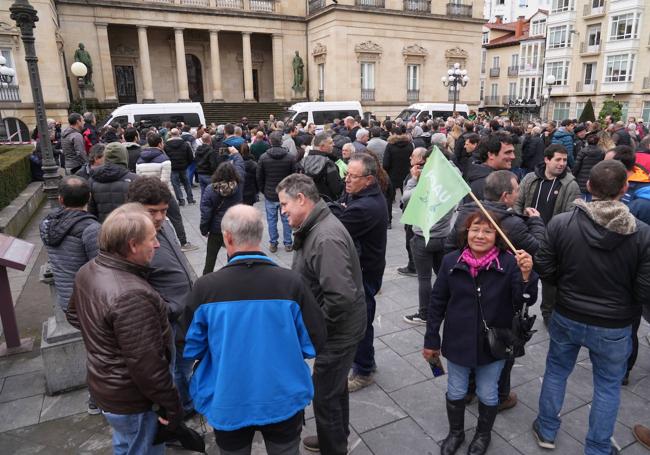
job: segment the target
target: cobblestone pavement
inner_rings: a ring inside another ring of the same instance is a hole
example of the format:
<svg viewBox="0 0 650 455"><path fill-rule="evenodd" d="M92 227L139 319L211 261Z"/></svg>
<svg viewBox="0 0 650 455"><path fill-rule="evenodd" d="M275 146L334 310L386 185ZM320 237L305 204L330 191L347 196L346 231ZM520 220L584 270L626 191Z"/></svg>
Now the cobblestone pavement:
<svg viewBox="0 0 650 455"><path fill-rule="evenodd" d="M421 357L424 328L406 324L401 318L417 308L417 279L396 274L396 267L405 266L404 231L398 223L399 213L395 205L393 228L389 233L386 270L383 287L377 299L377 313L375 324L377 373L375 384L351 395L351 420L350 453L356 455L415 455L438 454L438 444L448 432L444 400L446 377L433 378L427 364ZM90 416L85 412L87 390L79 390L52 397L44 395L43 366L37 348L32 353L0 361L0 454L73 454L78 453L111 454L110 431L102 416ZM489 454L549 454L537 447L529 429L536 414L549 337L539 320L536 333L527 348L527 355L517 360L512 373L512 385L519 398L519 405L497 416ZM625 455L649 453L634 440L630 427L637 423L650 424L650 346L646 336L650 330L645 321L640 328L640 353L628 386L623 387L614 441ZM569 380L562 416L562 427L557 439L556 454L571 455L582 453L592 395L591 366L587 352L581 352L579 362ZM198 206L182 207L189 240L202 248L186 254L196 271L201 274L205 252L205 241L198 231ZM465 427L470 439L476 424L477 403L468 408ZM281 265L289 267L292 255L281 250L271 256ZM315 428L312 409L306 411L307 423L303 435L314 434ZM266 454L261 437L256 436L253 453L259 455ZM42 286L42 299L48 299L47 289L31 277L24 287ZM212 435L207 432L208 454L218 454ZM219 254L218 268L225 263L225 250ZM196 417L191 425L208 432ZM36 218L28 231L32 239ZM167 453L183 453L170 448ZM466 451L467 442L459 452Z"/></svg>

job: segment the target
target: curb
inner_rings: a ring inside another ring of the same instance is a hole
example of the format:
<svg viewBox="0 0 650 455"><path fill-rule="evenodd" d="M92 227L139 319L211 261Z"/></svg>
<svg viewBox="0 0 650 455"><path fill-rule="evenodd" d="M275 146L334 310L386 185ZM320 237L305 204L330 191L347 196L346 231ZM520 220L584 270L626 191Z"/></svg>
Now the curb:
<svg viewBox="0 0 650 455"><path fill-rule="evenodd" d="M16 237L20 234L27 225L33 216L38 210L45 199L45 195L43 189L43 182L33 182L28 185L10 204L0 211L0 233Z"/></svg>

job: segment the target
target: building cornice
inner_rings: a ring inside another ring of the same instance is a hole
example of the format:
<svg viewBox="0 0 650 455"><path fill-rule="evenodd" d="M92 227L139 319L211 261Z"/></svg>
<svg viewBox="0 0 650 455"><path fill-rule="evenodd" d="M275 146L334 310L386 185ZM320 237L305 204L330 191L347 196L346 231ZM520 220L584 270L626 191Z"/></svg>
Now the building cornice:
<svg viewBox="0 0 650 455"><path fill-rule="evenodd" d="M371 8L349 5L331 4L307 16L306 19L308 21L332 12L338 11L355 12L368 13L372 14L393 16L412 17L422 19L432 19L456 22L460 22L484 25L486 20L482 18L477 18L456 16L452 16L415 11L409 11L380 8Z"/></svg>

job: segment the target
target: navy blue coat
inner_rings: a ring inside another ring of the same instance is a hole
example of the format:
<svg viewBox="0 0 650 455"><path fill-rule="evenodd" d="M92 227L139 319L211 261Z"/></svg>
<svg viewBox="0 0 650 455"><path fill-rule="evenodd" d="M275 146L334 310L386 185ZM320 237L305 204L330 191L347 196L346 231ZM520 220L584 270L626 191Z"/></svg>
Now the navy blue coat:
<svg viewBox="0 0 650 455"><path fill-rule="evenodd" d="M486 322L489 327L510 328L514 314L514 309L519 310L523 304L529 306L534 304L537 298L537 290L538 276L532 272L528 283L524 283L514 256L507 252L501 252L498 257L500 268L490 266L487 270L480 271L476 279L472 278L467 264L459 261L461 251L457 250L443 257L441 268L434 285L429 306L424 348L439 350L442 346L442 353L450 362L467 367L475 367L497 361L490 353L484 334L484 328L478 303L479 295ZM441 347L439 331L443 319L445 321Z"/></svg>
<svg viewBox="0 0 650 455"><path fill-rule="evenodd" d="M226 212L230 207L243 202L243 191L246 177L244 161L239 154L229 156L234 166L240 181L233 193L225 197L216 191L213 183L207 186L201 198L200 209L201 216L200 221L200 230L202 235L206 235L209 233L221 233L221 221Z"/></svg>

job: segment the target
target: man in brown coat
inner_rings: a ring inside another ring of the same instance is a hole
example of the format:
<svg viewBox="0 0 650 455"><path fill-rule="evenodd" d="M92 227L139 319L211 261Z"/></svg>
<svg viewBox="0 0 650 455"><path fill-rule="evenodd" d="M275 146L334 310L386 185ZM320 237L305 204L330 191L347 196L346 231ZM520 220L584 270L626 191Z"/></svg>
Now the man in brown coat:
<svg viewBox="0 0 650 455"><path fill-rule="evenodd" d="M73 293L68 307L67 318L71 325L81 330L87 352L87 378L90 392L113 430L114 453L164 454L164 444L152 445L159 419L152 409L155 404L165 413L165 418L159 421L173 429L181 422L183 411L177 391L174 387L169 365L172 334L167 316L167 308L160 296L146 281L150 263L159 245L154 224L141 204L126 204L113 211L106 219L102 227L99 240L100 254L82 267L76 275Z"/></svg>

